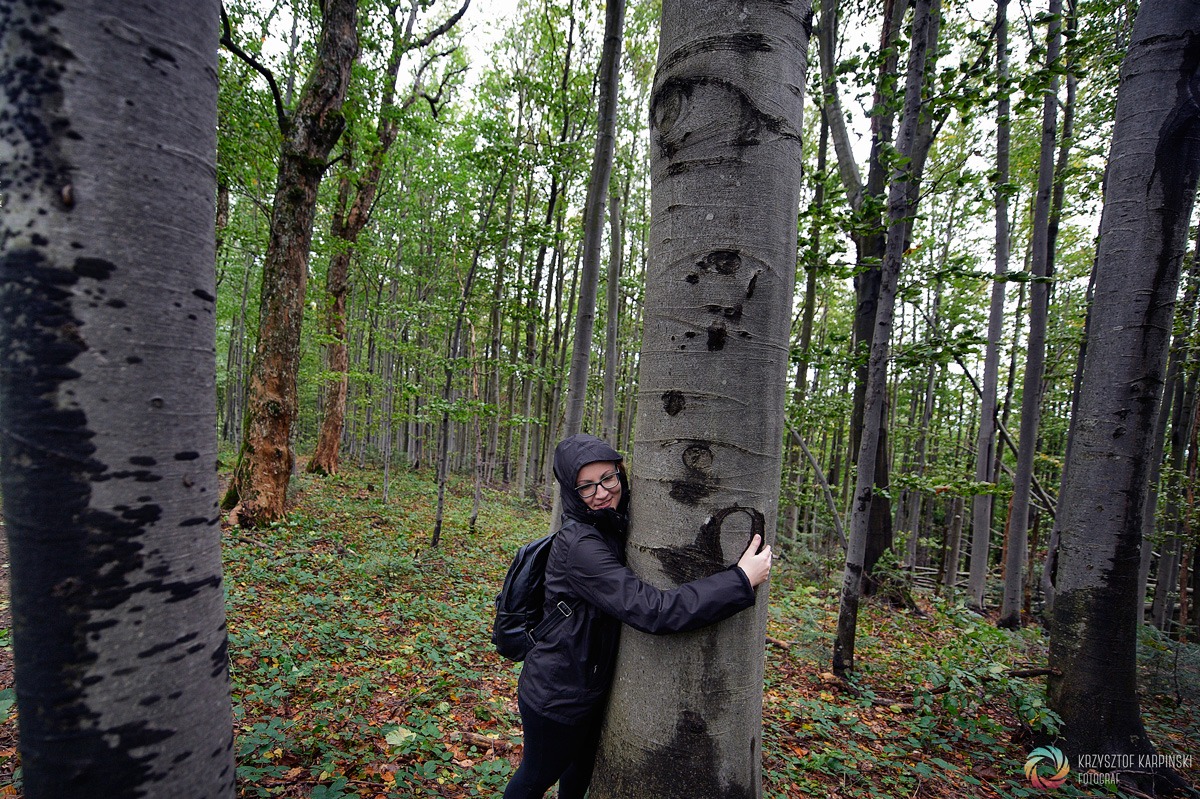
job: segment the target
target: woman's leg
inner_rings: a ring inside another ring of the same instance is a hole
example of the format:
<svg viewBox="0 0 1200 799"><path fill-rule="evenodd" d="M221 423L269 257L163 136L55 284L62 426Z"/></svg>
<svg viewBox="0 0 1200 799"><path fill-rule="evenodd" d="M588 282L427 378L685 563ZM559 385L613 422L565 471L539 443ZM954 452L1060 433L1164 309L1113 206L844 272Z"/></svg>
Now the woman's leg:
<svg viewBox="0 0 1200 799"><path fill-rule="evenodd" d="M581 739L580 745L568 768L562 775L559 782L559 799L584 799L590 784L601 733L602 717L598 716L594 720L583 723L585 734Z"/></svg>
<svg viewBox="0 0 1200 799"><path fill-rule="evenodd" d="M566 725L541 716L527 707L519 700L523 729L524 752L522 762L505 791L503 799L541 799L549 788L562 778L564 782L560 787L560 799L575 797L582 799L589 780L599 732L599 722L576 725ZM578 790L575 794L569 793L566 771L572 773L572 790ZM587 763L586 774L575 767L576 761ZM577 787L581 777L583 781L581 788Z"/></svg>

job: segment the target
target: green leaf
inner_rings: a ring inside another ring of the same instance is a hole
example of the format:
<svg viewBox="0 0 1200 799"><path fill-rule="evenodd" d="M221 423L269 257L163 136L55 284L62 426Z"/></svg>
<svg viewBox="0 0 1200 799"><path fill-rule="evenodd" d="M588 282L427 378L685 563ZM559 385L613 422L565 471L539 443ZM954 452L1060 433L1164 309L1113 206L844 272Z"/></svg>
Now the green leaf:
<svg viewBox="0 0 1200 799"><path fill-rule="evenodd" d="M385 738L386 742L395 746L402 746L408 741L417 737L417 733L404 727L400 727L387 734Z"/></svg>

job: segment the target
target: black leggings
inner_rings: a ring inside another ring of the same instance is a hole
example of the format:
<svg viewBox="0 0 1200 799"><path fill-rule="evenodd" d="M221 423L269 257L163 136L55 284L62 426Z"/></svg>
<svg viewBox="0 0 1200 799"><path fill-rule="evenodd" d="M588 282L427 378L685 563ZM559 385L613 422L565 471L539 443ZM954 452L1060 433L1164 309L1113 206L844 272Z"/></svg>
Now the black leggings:
<svg viewBox="0 0 1200 799"><path fill-rule="evenodd" d="M540 799L555 782L559 782L559 799L583 799L589 786L600 735L602 715L598 714L591 720L572 725L564 724L544 717L529 708L522 699L518 698L523 727L524 754L522 762L503 794L504 799Z"/></svg>

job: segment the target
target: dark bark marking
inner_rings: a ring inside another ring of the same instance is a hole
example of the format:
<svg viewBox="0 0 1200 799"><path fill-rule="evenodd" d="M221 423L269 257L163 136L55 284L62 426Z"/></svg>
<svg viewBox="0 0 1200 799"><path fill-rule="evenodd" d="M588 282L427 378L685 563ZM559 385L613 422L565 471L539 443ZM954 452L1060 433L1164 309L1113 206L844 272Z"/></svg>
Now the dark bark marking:
<svg viewBox="0 0 1200 799"><path fill-rule="evenodd" d="M188 461L197 460L201 455L195 451L182 451L174 455L174 459L177 461Z"/></svg>
<svg viewBox="0 0 1200 799"><path fill-rule="evenodd" d="M720 483L719 478L711 474L711 467L715 459L709 442L697 441L686 448L681 457L686 473L684 477L673 481L669 495L677 501L693 507L716 490Z"/></svg>
<svg viewBox="0 0 1200 799"><path fill-rule="evenodd" d="M707 481L691 479L673 480L670 496L679 502L694 507L703 499L713 493L715 486L709 485Z"/></svg>
<svg viewBox="0 0 1200 799"><path fill-rule="evenodd" d="M678 142L673 142L670 135L674 126L684 112L686 105L690 102L692 91L692 84L676 80L669 80L653 96L651 102L650 116L653 132L659 144L670 160L687 135L681 137Z"/></svg>
<svg viewBox="0 0 1200 799"><path fill-rule="evenodd" d="M686 400L683 394L677 390L666 391L662 396L662 400L664 409L668 415L674 416L681 412L686 406Z"/></svg>
<svg viewBox="0 0 1200 799"><path fill-rule="evenodd" d="M694 273L690 273L685 277L685 281L689 283L694 285L698 283L700 278L698 274Z"/></svg>
<svg viewBox="0 0 1200 799"><path fill-rule="evenodd" d="M706 445L700 444L690 446L685 450L682 458L685 465L691 470L698 470L707 473L713 464L714 458L713 451Z"/></svg>
<svg viewBox="0 0 1200 799"><path fill-rule="evenodd" d="M657 69L661 74L665 74L677 64L698 54L706 54L717 51L731 51L745 54L750 53L772 53L773 48L765 35L751 32L740 32L729 35L704 37L690 42L674 50L660 63Z"/></svg>
<svg viewBox="0 0 1200 799"><path fill-rule="evenodd" d="M157 462L154 458L146 456L134 456L129 459L131 464L139 466L153 466L157 464Z"/></svg>
<svg viewBox="0 0 1200 799"><path fill-rule="evenodd" d="M714 768L720 761L714 735L710 732L703 716L695 710L686 709L681 712L670 740L659 746L647 749L643 762L632 771L644 782L642 796L688 796L700 799L753 799L755 792L749 785L727 785L722 783ZM609 770L601 766L598 771Z"/></svg>
<svg viewBox="0 0 1200 799"><path fill-rule="evenodd" d="M132 365L142 363L143 359L137 356L126 356L126 363Z"/></svg>
<svg viewBox="0 0 1200 799"><path fill-rule="evenodd" d="M755 291L758 278L762 271L760 268L754 272L750 279L745 295L746 299L751 299Z"/></svg>
<svg viewBox="0 0 1200 799"><path fill-rule="evenodd" d="M85 257L75 259L73 271L81 277L89 278L97 280L107 280L116 268L114 264L104 259Z"/></svg>
<svg viewBox="0 0 1200 799"><path fill-rule="evenodd" d="M169 650L177 646L195 639L199 633L193 632L180 637L173 641L157 645L148 649L138 653L137 657L140 659L151 657L156 654Z"/></svg>
<svg viewBox="0 0 1200 799"><path fill-rule="evenodd" d="M786 118L770 114L758 107L751 96L737 83L710 75L690 75L685 77L672 77L665 80L653 93L651 99L651 134L655 142L662 150L668 164L668 171L677 174L691 167L712 164L714 159L703 155L694 162L676 163L674 158L687 143L692 130L676 130L680 121L686 119L695 87L704 85L715 86L732 97L739 112L726 114L731 118L732 135L728 136L736 147L759 145L768 135L800 142L801 135ZM702 140L714 138L712 132L700 135ZM719 164L723 161L723 156L714 161ZM659 73L664 73L660 64Z"/></svg>
<svg viewBox="0 0 1200 799"><path fill-rule="evenodd" d="M213 665L211 676L215 678L227 672L229 663L228 658L228 644L227 637L222 636L219 645L213 652L210 659Z"/></svg>
<svg viewBox="0 0 1200 799"><path fill-rule="evenodd" d="M161 60L176 64L176 60L172 53L151 44L147 50L148 58L146 63L151 63L156 60Z"/></svg>
<svg viewBox="0 0 1200 799"><path fill-rule="evenodd" d="M728 307L715 304L706 305L706 308L710 313L719 314L729 319L736 321L741 319L743 312L743 307L741 303L736 304Z"/></svg>
<svg viewBox="0 0 1200 799"><path fill-rule="evenodd" d="M161 509L159 505L149 504L137 508L125 510L120 514L122 518L138 524L142 526L148 526L157 522L161 517Z"/></svg>
<svg viewBox="0 0 1200 799"><path fill-rule="evenodd" d="M703 271L713 271L723 275L731 275L737 272L741 265L741 254L736 250L715 250L697 262L696 266Z"/></svg>
<svg viewBox="0 0 1200 799"><path fill-rule="evenodd" d="M717 320L709 324L708 331L707 349L710 351L719 351L724 348L727 337L727 328L723 321Z"/></svg>
<svg viewBox="0 0 1200 799"><path fill-rule="evenodd" d="M216 298L205 290L201 289L197 289L192 292L194 296L195 296L207 302L215 302Z"/></svg>

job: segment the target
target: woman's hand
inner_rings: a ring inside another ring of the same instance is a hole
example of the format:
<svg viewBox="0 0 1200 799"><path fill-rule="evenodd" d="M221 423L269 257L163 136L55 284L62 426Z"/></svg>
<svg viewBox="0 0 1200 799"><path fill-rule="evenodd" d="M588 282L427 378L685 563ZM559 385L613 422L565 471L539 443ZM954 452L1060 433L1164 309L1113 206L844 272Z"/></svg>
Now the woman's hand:
<svg viewBox="0 0 1200 799"><path fill-rule="evenodd" d="M753 588L767 581L771 567L772 555L770 545L763 547L762 552L757 551L761 541L761 535L755 534L752 538L748 547L742 556L737 565L746 575Z"/></svg>

